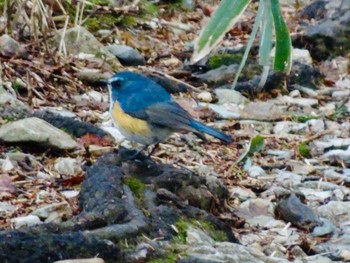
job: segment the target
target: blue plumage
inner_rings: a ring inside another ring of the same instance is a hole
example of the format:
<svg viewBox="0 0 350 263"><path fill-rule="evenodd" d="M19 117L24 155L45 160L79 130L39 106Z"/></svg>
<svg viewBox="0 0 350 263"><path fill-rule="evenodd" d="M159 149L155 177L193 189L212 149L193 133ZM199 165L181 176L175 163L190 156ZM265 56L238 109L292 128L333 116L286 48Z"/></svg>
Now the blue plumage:
<svg viewBox="0 0 350 263"><path fill-rule="evenodd" d="M230 136L215 129L209 127L195 120L182 108L175 102L167 91L161 86L152 80L140 74L131 72L122 72L115 75L108 80L110 91L111 106L110 109L113 119L125 137L129 139L146 145L157 143L166 139L172 133L178 130L186 130L198 133L206 133L228 143L232 140ZM141 121L143 121L148 125L147 133L146 130ZM119 107L118 112L114 110L115 104ZM141 129L145 134L140 134ZM117 123L120 122L127 122L129 123ZM134 125L130 122L136 122Z"/></svg>

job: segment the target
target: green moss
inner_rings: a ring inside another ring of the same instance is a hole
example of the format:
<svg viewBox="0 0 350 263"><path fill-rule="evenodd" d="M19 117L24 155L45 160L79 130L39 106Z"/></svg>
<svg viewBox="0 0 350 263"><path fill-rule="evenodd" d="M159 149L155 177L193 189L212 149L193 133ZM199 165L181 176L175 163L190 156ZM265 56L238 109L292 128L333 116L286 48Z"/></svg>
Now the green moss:
<svg viewBox="0 0 350 263"><path fill-rule="evenodd" d="M124 180L124 184L126 184L131 190L135 195L137 198L141 198L142 197L142 193L145 187L145 185L139 180L133 177L131 177Z"/></svg>
<svg viewBox="0 0 350 263"><path fill-rule="evenodd" d="M173 241L177 243L186 244L187 233L186 233L188 228L191 227L200 228L205 231L208 235L216 241L227 241L227 236L225 232L221 230L218 230L214 225L207 221L203 220L187 219L183 219L178 220L175 225L178 231L178 232L177 236L173 238Z"/></svg>
<svg viewBox="0 0 350 263"><path fill-rule="evenodd" d="M320 117L318 116L302 115L295 115L291 117L292 121L302 123L304 123L310 120L314 119L318 119Z"/></svg>
<svg viewBox="0 0 350 263"><path fill-rule="evenodd" d="M219 54L216 54L210 57L208 61L208 66L211 70L212 69L218 68L224 65L238 64L241 62L243 55L240 53L234 54L223 53Z"/></svg>
<svg viewBox="0 0 350 263"><path fill-rule="evenodd" d="M298 149L299 153L302 157L309 158L311 155L310 156L311 150L308 146L307 144L303 143L302 143L298 145Z"/></svg>
<svg viewBox="0 0 350 263"><path fill-rule="evenodd" d="M178 260L178 255L173 252L169 252L169 253L159 258L153 259L147 262L152 263L172 263L176 262L177 258Z"/></svg>

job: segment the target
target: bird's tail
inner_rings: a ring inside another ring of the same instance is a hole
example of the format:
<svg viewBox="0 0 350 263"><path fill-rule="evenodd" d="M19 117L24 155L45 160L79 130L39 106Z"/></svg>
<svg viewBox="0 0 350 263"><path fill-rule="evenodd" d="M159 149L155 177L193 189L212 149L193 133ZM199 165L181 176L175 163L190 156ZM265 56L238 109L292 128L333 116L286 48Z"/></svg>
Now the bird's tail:
<svg viewBox="0 0 350 263"><path fill-rule="evenodd" d="M231 143L232 141L232 137L224 133L213 128L207 126L201 123L194 120L192 120L191 123L191 125L196 131L208 134L227 143Z"/></svg>

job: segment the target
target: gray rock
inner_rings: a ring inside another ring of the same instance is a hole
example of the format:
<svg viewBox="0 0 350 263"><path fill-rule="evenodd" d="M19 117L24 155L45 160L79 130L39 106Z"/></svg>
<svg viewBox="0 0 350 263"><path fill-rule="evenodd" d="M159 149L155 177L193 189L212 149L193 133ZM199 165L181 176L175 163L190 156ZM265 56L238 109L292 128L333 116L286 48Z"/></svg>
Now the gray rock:
<svg viewBox="0 0 350 263"><path fill-rule="evenodd" d="M40 218L45 219L45 223L54 222L58 223L62 222L62 220L70 219L71 218L73 214L72 209L68 203L64 201L65 202L56 203L43 206L33 211L31 214L34 215L38 216Z"/></svg>
<svg viewBox="0 0 350 263"><path fill-rule="evenodd" d="M34 215L26 215L28 216L18 217L11 219L12 224L14 225L15 229L23 228L24 227L28 227L34 225L40 224L43 223L39 218L38 216Z"/></svg>
<svg viewBox="0 0 350 263"><path fill-rule="evenodd" d="M181 6L184 10L193 11L195 8L195 4L197 3L193 0L182 0L181 2Z"/></svg>
<svg viewBox="0 0 350 263"><path fill-rule="evenodd" d="M227 81L233 79L234 74L236 73L238 69L238 65L234 64L227 66L222 66L216 69L214 69L202 74L197 75L195 76L203 81L210 83L219 84L217 85L227 83Z"/></svg>
<svg viewBox="0 0 350 263"><path fill-rule="evenodd" d="M276 160L287 160L291 159L292 153L291 151L287 150L268 150L267 153L269 155L275 157Z"/></svg>
<svg viewBox="0 0 350 263"><path fill-rule="evenodd" d="M33 143L41 146L52 147L64 150L68 150L73 149L77 146L76 142L67 134L48 123L36 117L33 117L20 120L3 125L0 129L0 141L8 143Z"/></svg>
<svg viewBox="0 0 350 263"><path fill-rule="evenodd" d="M204 103L199 103L200 106L207 107L214 111L220 118L227 119L236 119L240 118L240 115L238 111L234 111L234 107L231 105L220 105Z"/></svg>
<svg viewBox="0 0 350 263"><path fill-rule="evenodd" d="M0 37L0 54L5 57L15 57L26 58L29 56L28 55L25 49L15 40L8 35L6 34L5 34Z"/></svg>
<svg viewBox="0 0 350 263"><path fill-rule="evenodd" d="M347 164L350 164L350 147L346 150L333 150L329 151L326 153L322 155L322 157L332 162L337 161L341 161Z"/></svg>
<svg viewBox="0 0 350 263"><path fill-rule="evenodd" d="M254 217L246 219L245 221L247 226L247 228L252 227L258 227L266 229L276 228L280 227L281 228L285 227L286 224L283 221L274 219L273 216L261 215L259 215Z"/></svg>
<svg viewBox="0 0 350 263"><path fill-rule="evenodd" d="M18 166L19 161L20 162L24 162L29 166L35 166L39 164L38 162L33 155L29 154L21 153L23 152L8 152L10 153L6 153L7 158L9 158L9 159L14 165Z"/></svg>
<svg viewBox="0 0 350 263"><path fill-rule="evenodd" d="M333 98L344 99L344 97L349 97L350 93L350 90L342 90L338 91L334 91L332 94L332 96Z"/></svg>
<svg viewBox="0 0 350 263"><path fill-rule="evenodd" d="M16 207L7 202L0 202L0 214L2 217L5 213L5 215L8 213L14 212L16 209Z"/></svg>
<svg viewBox="0 0 350 263"><path fill-rule="evenodd" d="M284 134L290 134L288 133L297 134L302 134L306 132L307 128L307 124L305 123L299 123L288 121L279 121L275 126L273 130L274 130L274 133L279 135Z"/></svg>
<svg viewBox="0 0 350 263"><path fill-rule="evenodd" d="M209 103L213 101L213 98L211 93L206 91L199 93L197 96L198 99L203 102Z"/></svg>
<svg viewBox="0 0 350 263"><path fill-rule="evenodd" d="M64 38L65 47L68 54L79 55L77 54L83 53L87 54L98 55L102 54L110 58L114 58L114 56L95 38L93 34L92 34L85 28L80 26L76 26L67 30L65 33ZM62 37L63 31L64 30L60 30L49 42L53 45L58 49L60 45Z"/></svg>
<svg viewBox="0 0 350 263"><path fill-rule="evenodd" d="M306 122L306 123L308 126L309 131L316 134L321 132L325 130L325 124L323 120L321 119L313 119Z"/></svg>
<svg viewBox="0 0 350 263"><path fill-rule="evenodd" d="M272 172L277 173L277 176L275 180L278 184L279 185L286 187L296 186L297 185L301 183L302 177L303 176L290 172L276 169Z"/></svg>
<svg viewBox="0 0 350 263"><path fill-rule="evenodd" d="M330 202L317 208L317 211L320 216L325 217L334 222L338 224L340 224L343 222L350 221L350 202L334 201L330 201Z"/></svg>
<svg viewBox="0 0 350 263"><path fill-rule="evenodd" d="M27 108L24 103L18 100L17 99L15 96L7 92L3 87L0 78L0 107L4 106L9 107L19 107L27 109Z"/></svg>
<svg viewBox="0 0 350 263"><path fill-rule="evenodd" d="M239 92L235 90L231 89L217 89L216 88L215 93L218 98L218 104L232 103L238 105L246 103L250 101Z"/></svg>
<svg viewBox="0 0 350 263"><path fill-rule="evenodd" d="M333 233L336 231L336 227L328 220L326 219L320 219L320 220L322 223L322 225L316 226L312 231L312 236L317 237L321 237L332 234Z"/></svg>
<svg viewBox="0 0 350 263"><path fill-rule="evenodd" d="M259 101L255 102L251 102L247 104L241 112L242 119L243 118L245 118L259 120L273 120L280 119L284 113L283 110L272 101L268 101L264 102L262 101Z"/></svg>
<svg viewBox="0 0 350 263"><path fill-rule="evenodd" d="M54 168L59 174L69 176L75 176L81 172L82 171L81 164L81 160L80 160L76 158L71 158L68 157L64 158L59 158L55 161Z"/></svg>
<svg viewBox="0 0 350 263"><path fill-rule="evenodd" d="M309 51L307 49L303 49L293 48L292 51L292 56L293 62L298 62L302 64L307 64L312 65L312 58Z"/></svg>
<svg viewBox="0 0 350 263"><path fill-rule="evenodd" d="M259 166L252 166L247 170L249 171L247 171L250 177L254 178L263 177L267 175L265 171Z"/></svg>
<svg viewBox="0 0 350 263"><path fill-rule="evenodd" d="M313 107L311 106L316 106L318 105L318 101L317 99L309 98L293 98L289 96L283 96L281 99L284 103L292 105L301 106L303 107L308 106Z"/></svg>
<svg viewBox="0 0 350 263"><path fill-rule="evenodd" d="M122 65L127 66L132 66L145 65L145 60L144 58L137 50L125 45L121 45L113 44L115 45L106 46L106 49L116 57L118 58Z"/></svg>

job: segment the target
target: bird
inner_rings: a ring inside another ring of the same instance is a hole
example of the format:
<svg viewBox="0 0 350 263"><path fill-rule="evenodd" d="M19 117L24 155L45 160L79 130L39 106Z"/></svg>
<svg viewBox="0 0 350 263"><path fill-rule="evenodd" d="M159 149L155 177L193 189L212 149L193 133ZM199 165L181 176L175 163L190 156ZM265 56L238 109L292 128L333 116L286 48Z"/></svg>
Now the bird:
<svg viewBox="0 0 350 263"><path fill-rule="evenodd" d="M193 119L191 115L177 103L173 99L169 92L163 87L145 75L136 72L124 71L116 74L106 80L109 92L110 102L109 111L113 122L124 137L129 140L144 145L144 148L137 153L137 155L151 145L155 145L154 150L159 143L165 141L172 133L183 130L192 132L203 137L203 133L208 134L228 144L232 142L232 137L222 132Z"/></svg>

